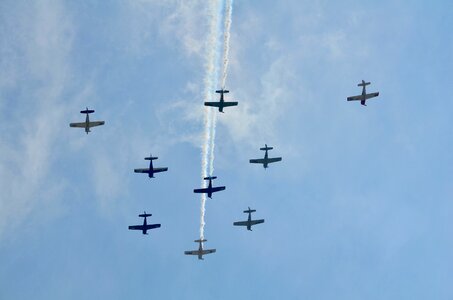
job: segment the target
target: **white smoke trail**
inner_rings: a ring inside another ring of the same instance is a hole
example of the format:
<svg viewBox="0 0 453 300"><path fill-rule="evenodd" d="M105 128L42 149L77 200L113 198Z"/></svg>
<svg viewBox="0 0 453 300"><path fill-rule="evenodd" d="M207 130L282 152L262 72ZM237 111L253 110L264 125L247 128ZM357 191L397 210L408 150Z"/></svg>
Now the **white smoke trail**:
<svg viewBox="0 0 453 300"><path fill-rule="evenodd" d="M224 29L223 52L223 66L221 86L222 89L225 89L229 60L229 53L230 33L232 18L232 10L233 0L225 0L225 10ZM217 115L215 112L212 116L212 122L210 131L209 160L209 165L208 174L212 177L214 170L214 162L215 154L214 156L215 144L216 127L217 119Z"/></svg>
<svg viewBox="0 0 453 300"><path fill-rule="evenodd" d="M224 41L223 66L222 87L223 88L225 88L226 81L228 68L229 58L229 49L230 33L232 18L233 0L226 0L225 16L224 33Z"/></svg>
<svg viewBox="0 0 453 300"><path fill-rule="evenodd" d="M220 8L220 0L213 1L208 1L210 18L209 33L206 45L207 50L206 61L206 71L204 81L205 90L204 95L205 101L212 101L213 93L217 79L218 69L216 66L218 51L217 47L220 28L220 17L221 13ZM204 112L204 126L205 124L202 151L202 167L201 176L202 174L201 185L205 185L203 178L208 175L208 161L210 161L211 147L212 143L210 140L212 135L211 130L213 126L213 116L214 114L211 109L205 107ZM200 223L200 239L204 239L205 214L206 194L201 194Z"/></svg>

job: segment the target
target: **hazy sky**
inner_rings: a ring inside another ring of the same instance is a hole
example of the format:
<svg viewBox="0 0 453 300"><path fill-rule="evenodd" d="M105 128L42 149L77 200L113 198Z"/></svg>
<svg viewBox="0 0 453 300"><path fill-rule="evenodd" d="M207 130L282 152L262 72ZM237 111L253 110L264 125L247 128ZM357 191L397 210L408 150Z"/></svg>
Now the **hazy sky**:
<svg viewBox="0 0 453 300"><path fill-rule="evenodd" d="M206 204L206 247L218 250L201 261L182 252L198 247L193 240L199 237L200 197L191 191L200 186L204 80L210 16L207 1L114 0L110 1L27 1L5 0L0 1L0 244L0 299L439 299L453 299L453 188L451 176L453 169L452 85L453 79L453 1L352 1L264 1L235 0L232 19L227 99L239 101L239 105L218 116L214 174L227 190L216 194ZM68 123L84 120L79 111L87 107L97 110L92 119L107 122L87 135L82 130L69 128ZM143 159L151 153L160 158L155 163L170 169L151 180L132 171L147 164ZM380 91L380 96L368 102L368 107L346 101L346 97L362 92L358 85L362 79L372 82L367 91ZM127 226L141 223L137 215L145 210L153 215L149 220L163 225L146 236L127 230ZM261 157L264 143L275 147L271 153L284 159L267 169L247 163L250 158ZM241 212L249 206L258 210L253 216L267 220L251 232L231 225L247 216Z"/></svg>

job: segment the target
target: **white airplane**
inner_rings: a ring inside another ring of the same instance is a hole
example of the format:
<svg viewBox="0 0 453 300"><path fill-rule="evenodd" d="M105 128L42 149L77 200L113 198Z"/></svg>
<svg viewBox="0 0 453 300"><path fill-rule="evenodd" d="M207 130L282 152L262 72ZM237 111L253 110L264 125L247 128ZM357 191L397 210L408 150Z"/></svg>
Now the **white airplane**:
<svg viewBox="0 0 453 300"><path fill-rule="evenodd" d="M221 93L219 102L204 102L205 107L206 106L217 107L219 108L219 112L222 112L223 114L223 109L224 107L237 106L238 104L238 102L228 102L224 101L224 95L225 93L229 93L229 91L224 89L215 91L217 93Z"/></svg>
<svg viewBox="0 0 453 300"><path fill-rule="evenodd" d="M169 169L167 167L161 168L154 168L153 165L152 161L158 159L158 157L152 157L151 153L150 156L151 157L145 157L145 160L149 160L150 161L149 166L149 168L146 168L134 169L135 174L136 173L147 173L149 178L154 178L154 174L156 173L163 172L167 171Z"/></svg>
<svg viewBox="0 0 453 300"><path fill-rule="evenodd" d="M366 106L366 100L371 99L369 98L377 97L379 94L379 92L376 92L367 94L366 91L366 86L371 84L369 83L371 82L365 82L363 79L362 82L357 85L360 87L362 87L362 93L361 95L353 96L347 98L347 101L360 101L362 106L363 105Z"/></svg>
<svg viewBox="0 0 453 300"><path fill-rule="evenodd" d="M208 249L204 250L203 248L203 244L201 243L208 241L205 239L199 239L194 241L194 242L199 243L199 247L198 250L189 251L185 251L184 254L187 255L197 255L199 260L203 260L203 255L211 254L216 252L216 249Z"/></svg>
<svg viewBox="0 0 453 300"><path fill-rule="evenodd" d="M103 125L106 123L103 121L96 121L90 122L89 115L90 114L96 112L93 110L89 110L87 107L86 110L80 111L80 113L85 114L86 114L86 118L85 122L77 123L70 123L70 127L83 128L84 128L86 133L88 134L90 132L90 128L93 127Z"/></svg>
<svg viewBox="0 0 453 300"><path fill-rule="evenodd" d="M252 212L256 212L256 210L251 210L249 206L248 208L249 209L242 212L247 213L248 213L248 220L246 221L242 221L234 222L233 225L236 226L246 226L247 228L247 230L252 231L251 226L259 224L264 223L265 220L264 219L254 220L251 219L251 214Z"/></svg>
<svg viewBox="0 0 453 300"><path fill-rule="evenodd" d="M282 158L281 157L271 158L268 157L268 150L272 150L274 148L272 147L268 147L266 143L265 146L265 147L259 149L265 151L265 155L263 159L250 159L249 163L256 163L263 164L264 169L268 168L268 164L271 163L277 162L282 160Z"/></svg>

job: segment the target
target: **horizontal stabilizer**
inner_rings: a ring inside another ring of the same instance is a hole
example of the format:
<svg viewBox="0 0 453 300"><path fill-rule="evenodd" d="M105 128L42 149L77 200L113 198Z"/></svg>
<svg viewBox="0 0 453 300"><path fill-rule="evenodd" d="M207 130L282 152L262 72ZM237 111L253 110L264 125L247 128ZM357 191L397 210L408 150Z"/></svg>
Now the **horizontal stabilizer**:
<svg viewBox="0 0 453 300"><path fill-rule="evenodd" d="M210 177L205 177L204 180L212 180L218 178L215 176L208 176Z"/></svg>
<svg viewBox="0 0 453 300"><path fill-rule="evenodd" d="M88 114L93 113L96 111L94 110L89 110L88 108L85 110L80 111L80 113L84 114Z"/></svg>
<svg viewBox="0 0 453 300"><path fill-rule="evenodd" d="M148 160L157 160L158 158L159 157L155 157L149 156L151 157L146 157L143 159Z"/></svg>
<svg viewBox="0 0 453 300"><path fill-rule="evenodd" d="M208 241L205 239L197 239L199 240L194 240L195 243L206 242Z"/></svg>
<svg viewBox="0 0 453 300"><path fill-rule="evenodd" d="M371 84L369 83L371 82L366 82L362 80L362 82L357 85L360 87L366 86Z"/></svg>
<svg viewBox="0 0 453 300"><path fill-rule="evenodd" d="M148 214L145 212L144 214L140 214L139 217L148 217L152 216L152 214Z"/></svg>
<svg viewBox="0 0 453 300"><path fill-rule="evenodd" d="M217 90L214 92L219 93L229 93L229 90Z"/></svg>
<svg viewBox="0 0 453 300"><path fill-rule="evenodd" d="M249 213L256 212L256 210L251 210L250 208L247 210L242 211L245 213Z"/></svg>
<svg viewBox="0 0 453 300"><path fill-rule="evenodd" d="M271 150L274 148L272 147L268 147L266 143L264 148L260 148L260 150L267 151L267 150Z"/></svg>

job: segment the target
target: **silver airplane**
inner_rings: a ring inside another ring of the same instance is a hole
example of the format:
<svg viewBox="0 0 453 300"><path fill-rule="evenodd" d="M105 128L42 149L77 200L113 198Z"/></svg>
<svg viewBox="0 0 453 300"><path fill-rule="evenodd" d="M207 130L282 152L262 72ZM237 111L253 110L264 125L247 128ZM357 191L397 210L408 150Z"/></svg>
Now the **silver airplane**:
<svg viewBox="0 0 453 300"><path fill-rule="evenodd" d="M205 106L218 107L219 111L223 113L223 109L224 107L237 106L238 104L238 102L228 102L224 101L224 94L230 92L227 90L222 89L220 90L214 91L217 93L221 93L219 102L204 102L204 104Z"/></svg>
<svg viewBox="0 0 453 300"><path fill-rule="evenodd" d="M93 110L89 110L87 107L86 110L80 111L80 113L85 114L86 114L86 118L85 122L75 123L70 123L70 127L83 128L84 128L86 133L88 134L90 132L90 128L93 127L103 125L106 123L103 121L94 121L90 122L89 115L90 114L96 112Z"/></svg>
<svg viewBox="0 0 453 300"><path fill-rule="evenodd" d="M254 220L251 219L251 214L252 212L256 212L256 210L251 210L249 206L248 208L249 209L242 212L247 213L248 213L248 220L246 221L242 221L234 222L233 225L236 226L246 226L247 228L247 230L252 231L251 226L259 224L264 223L265 220L264 219Z"/></svg>
<svg viewBox="0 0 453 300"><path fill-rule="evenodd" d="M271 163L277 162L282 160L282 158L281 157L271 158L268 157L268 150L272 150L274 148L272 147L268 147L266 143L265 146L265 147L259 149L265 151L265 155L263 159L250 159L250 161L248 162L252 163L263 164L264 169L268 168L268 164Z"/></svg>
<svg viewBox="0 0 453 300"><path fill-rule="evenodd" d="M194 242L199 243L199 247L198 250L186 251L183 253L186 255L197 255L199 260L203 260L203 255L211 254L216 252L216 249L208 249L204 250L203 247L203 242L205 242L208 240L204 239L199 239L194 241Z"/></svg>
<svg viewBox="0 0 453 300"><path fill-rule="evenodd" d="M379 96L379 92L376 92L367 94L366 91L366 86L371 84L369 83L371 82L365 82L363 79L362 82L357 85L360 87L362 87L362 93L361 95L353 96L347 98L347 101L360 101L361 105L367 106L366 105L366 100L370 99L371 98Z"/></svg>

